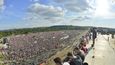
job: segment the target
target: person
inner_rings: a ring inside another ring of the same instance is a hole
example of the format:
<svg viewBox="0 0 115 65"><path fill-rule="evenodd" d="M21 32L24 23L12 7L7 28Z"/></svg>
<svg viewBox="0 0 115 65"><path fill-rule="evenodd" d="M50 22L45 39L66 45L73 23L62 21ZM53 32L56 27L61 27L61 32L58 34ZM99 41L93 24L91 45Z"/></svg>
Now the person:
<svg viewBox="0 0 115 65"><path fill-rule="evenodd" d="M83 64L81 59L78 55L75 59L74 57L70 62L70 65L82 65Z"/></svg>
<svg viewBox="0 0 115 65"><path fill-rule="evenodd" d="M89 34L88 32L85 36L85 41L88 45L89 41Z"/></svg>
<svg viewBox="0 0 115 65"><path fill-rule="evenodd" d="M114 34L112 32L111 38L114 39Z"/></svg>
<svg viewBox="0 0 115 65"><path fill-rule="evenodd" d="M9 43L5 43L3 46L3 49L8 49L9 47Z"/></svg>
<svg viewBox="0 0 115 65"><path fill-rule="evenodd" d="M55 64L58 65L70 65L69 62L70 58L68 57L63 63L59 57L56 57L54 60Z"/></svg>
<svg viewBox="0 0 115 65"><path fill-rule="evenodd" d="M40 65L42 65L41 63Z"/></svg>
<svg viewBox="0 0 115 65"><path fill-rule="evenodd" d="M54 61L56 65L62 65L62 62L60 58L58 57L57 57L52 61Z"/></svg>
<svg viewBox="0 0 115 65"><path fill-rule="evenodd" d="M92 36L91 32L89 32L89 40L91 40L91 36Z"/></svg>
<svg viewBox="0 0 115 65"><path fill-rule="evenodd" d="M94 27L92 30L92 35L93 33L92 38L93 42L92 46L93 48L95 44L95 40L97 37L97 33Z"/></svg>
<svg viewBox="0 0 115 65"><path fill-rule="evenodd" d="M79 45L79 47L85 54L85 56L88 52L88 50L85 43L83 42L82 41Z"/></svg>
<svg viewBox="0 0 115 65"><path fill-rule="evenodd" d="M80 48L76 47L73 49L73 54L76 56L81 56L79 57L83 60L81 61L84 62L85 56L84 52L79 49Z"/></svg>
<svg viewBox="0 0 115 65"><path fill-rule="evenodd" d="M72 59L73 57L72 53L68 52L67 55L67 57L62 61L65 62L69 59Z"/></svg>
<svg viewBox="0 0 115 65"><path fill-rule="evenodd" d="M88 65L88 63L86 62L84 62L83 65Z"/></svg>
<svg viewBox="0 0 115 65"><path fill-rule="evenodd" d="M3 38L3 44L9 43L8 42L8 38Z"/></svg>
<svg viewBox="0 0 115 65"><path fill-rule="evenodd" d="M81 42L85 40L85 37L83 35L80 39L80 43Z"/></svg>
<svg viewBox="0 0 115 65"><path fill-rule="evenodd" d="M66 57L66 59L64 59L63 65L70 65L71 58L70 57Z"/></svg>
<svg viewBox="0 0 115 65"><path fill-rule="evenodd" d="M67 56L64 60L64 63L67 59L69 62L69 64L72 65L82 65L82 58L81 60L80 56L74 56L72 53L68 52ZM68 60L68 59L69 59L70 60Z"/></svg>

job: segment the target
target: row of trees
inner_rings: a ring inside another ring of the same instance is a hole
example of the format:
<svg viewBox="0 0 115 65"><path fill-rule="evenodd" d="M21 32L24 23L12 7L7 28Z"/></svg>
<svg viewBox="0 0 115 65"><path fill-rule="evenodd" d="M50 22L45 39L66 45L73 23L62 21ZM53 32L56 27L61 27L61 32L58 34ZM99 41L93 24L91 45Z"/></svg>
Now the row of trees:
<svg viewBox="0 0 115 65"><path fill-rule="evenodd" d="M100 28L99 26L98 31L99 32L102 34L115 34L115 29L111 28Z"/></svg>
<svg viewBox="0 0 115 65"><path fill-rule="evenodd" d="M31 33L42 32L53 31L66 30L79 30L77 29L81 30L79 29L84 30L89 28L87 27L74 26L70 26L61 25L57 26L46 27L32 28L28 28L20 29L16 29L8 30L0 31L0 38L12 35L25 34Z"/></svg>

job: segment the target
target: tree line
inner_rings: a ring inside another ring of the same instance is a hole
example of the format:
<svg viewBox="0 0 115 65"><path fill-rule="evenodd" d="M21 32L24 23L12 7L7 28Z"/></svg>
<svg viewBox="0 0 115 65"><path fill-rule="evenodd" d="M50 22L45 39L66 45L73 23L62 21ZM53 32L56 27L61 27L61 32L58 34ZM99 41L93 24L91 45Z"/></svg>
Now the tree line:
<svg viewBox="0 0 115 65"><path fill-rule="evenodd" d="M25 34L31 33L42 32L54 31L67 30L85 30L89 28L90 27L83 27L77 26L73 26L69 25L71 26L67 25L56 25L58 26L45 27L31 28L15 29L8 30L0 31L0 38L12 35Z"/></svg>

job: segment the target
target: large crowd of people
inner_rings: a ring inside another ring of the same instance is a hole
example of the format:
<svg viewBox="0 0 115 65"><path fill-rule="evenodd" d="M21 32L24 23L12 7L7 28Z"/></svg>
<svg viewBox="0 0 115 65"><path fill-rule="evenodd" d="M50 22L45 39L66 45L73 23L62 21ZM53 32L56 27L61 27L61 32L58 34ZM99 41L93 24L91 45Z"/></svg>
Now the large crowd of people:
<svg viewBox="0 0 115 65"><path fill-rule="evenodd" d="M51 56L57 52L61 49L62 49L68 46L73 44L72 41L77 39L75 38L81 33L79 32L83 32L84 31L76 30L72 30L68 31L58 31L46 32L32 33L20 35L10 36L8 40L4 42L6 43L2 43L6 46L5 49L4 53L6 53L7 59L8 60L13 61L11 62L15 65L35 65L43 63ZM84 63L85 57L87 55L88 51L89 51L87 47L86 47L89 42L90 39L93 38L93 34L88 32L88 33L80 38L80 42L78 45L78 42L72 52L68 52L67 56L62 62L61 59L59 57L55 58L54 61L56 64L57 65L87 65L87 63Z"/></svg>
<svg viewBox="0 0 115 65"><path fill-rule="evenodd" d="M46 61L47 59L61 49L62 49L67 46L72 44L71 42L74 38L75 40L75 37L79 35L81 31L77 30L72 30L70 31L58 31L46 32L32 33L20 35L12 36L9 37L8 42L7 42L9 47L8 48L5 52L6 52L7 58L7 60L13 61L13 64L16 65L32 65L32 64L34 65L39 64Z"/></svg>
<svg viewBox="0 0 115 65"><path fill-rule="evenodd" d="M88 65L88 63L87 62L84 62L85 58L86 55L88 54L89 51L89 48L87 48L87 45L89 43L89 40L91 40L92 39L92 41L95 41L93 40L93 33L91 33L90 32L85 35L81 37L81 39L80 39L80 43L78 44L73 48L73 51L67 53L67 56L65 57L65 59L61 60L61 58L59 57L54 58L54 61L56 65ZM92 44L90 48L93 48ZM94 42L93 42L94 43Z"/></svg>

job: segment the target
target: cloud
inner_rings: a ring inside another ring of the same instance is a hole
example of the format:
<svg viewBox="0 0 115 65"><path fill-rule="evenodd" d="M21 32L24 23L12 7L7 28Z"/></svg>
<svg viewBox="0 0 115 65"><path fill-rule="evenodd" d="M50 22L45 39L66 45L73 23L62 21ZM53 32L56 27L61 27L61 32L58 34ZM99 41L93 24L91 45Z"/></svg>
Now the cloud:
<svg viewBox="0 0 115 65"><path fill-rule="evenodd" d="M24 21L28 23L26 24L32 27L46 26L49 26L54 25L62 21L63 21L64 18L62 17L54 17L46 16L42 15L42 16L35 13L27 13L23 20Z"/></svg>
<svg viewBox="0 0 115 65"><path fill-rule="evenodd" d="M111 0L112 3L115 3L115 0Z"/></svg>
<svg viewBox="0 0 115 65"><path fill-rule="evenodd" d="M94 17L97 18L101 19L99 18L104 19L115 19L115 12L109 12L109 14L105 16L101 17L103 16Z"/></svg>
<svg viewBox="0 0 115 65"><path fill-rule="evenodd" d="M56 2L54 3L60 4L64 4L64 7L63 7L59 5L53 5L55 4L49 5L41 4L37 2L34 3L29 6L27 12L27 16L24 17L24 20L27 21L32 22L32 26L33 24L36 25L34 24L39 25L41 24L39 23L43 23L40 25L45 25L47 21L47 25L63 24L70 24L72 20L84 21L85 19L88 20L89 18L88 16L84 16L87 14L83 15L82 14L80 18L78 14L77 17L77 18L71 18L73 17L66 18L67 15L68 17L67 13L68 15L67 11L76 12L81 12L85 11L89 8L91 7L89 6L87 1L83 0L79 0L81 1L77 0L77 1L75 0L69 1L71 0L53 0ZM72 15L70 14L69 14L70 16ZM74 16L76 17L76 15ZM38 23L40 24L37 24Z"/></svg>
<svg viewBox="0 0 115 65"><path fill-rule="evenodd" d="M39 2L39 0L29 0L32 2Z"/></svg>
<svg viewBox="0 0 115 65"><path fill-rule="evenodd" d="M64 16L66 12L66 10L65 10L60 7L55 7L52 5L48 5L40 4L36 2L32 4L31 4L28 8L27 12L24 18L22 19L25 21L31 26L33 27L36 26L47 26L54 25L54 24L59 22L62 21L63 21Z"/></svg>
<svg viewBox="0 0 115 65"><path fill-rule="evenodd" d="M27 25L30 27L35 27L44 26L46 23L46 21L44 21L42 16L38 15L35 13L26 13L26 14L23 19L23 22L26 22L26 26Z"/></svg>
<svg viewBox="0 0 115 65"><path fill-rule="evenodd" d="M0 0L0 6L3 6L4 2L3 0Z"/></svg>
<svg viewBox="0 0 115 65"><path fill-rule="evenodd" d="M68 0L52 0L54 1L53 5L51 2L50 5L41 4L37 2L32 3L28 8L27 13L27 14L24 18L24 20L28 22L28 24L32 25L33 26L43 26L48 25L46 26L50 25L63 24L72 24L72 21L77 21L81 22L80 21L88 20L91 18L86 15L88 14L83 12L88 12L88 9L92 10L91 9L91 8L89 4L90 3L86 1L88 0L70 0L72 1ZM73 16L74 18L71 17L72 14L70 13L73 13L74 16ZM77 15L74 14L75 12ZM69 14L68 12L69 10ZM54 4L55 3L57 4ZM62 6L63 5L65 6Z"/></svg>
<svg viewBox="0 0 115 65"><path fill-rule="evenodd" d="M47 17L43 19L51 22L52 23L56 23L61 22L65 19L61 17L56 17L50 18L52 17Z"/></svg>
<svg viewBox="0 0 115 65"><path fill-rule="evenodd" d="M34 2L38 2L40 0L34 0Z"/></svg>
<svg viewBox="0 0 115 65"><path fill-rule="evenodd" d="M99 7L96 7L96 9L94 13L94 17L97 19L115 19L115 5L114 0L105 0L106 1L102 3L104 4L100 3L104 0L98 0L100 1L96 3L99 4L97 6Z"/></svg>
<svg viewBox="0 0 115 65"><path fill-rule="evenodd" d="M0 0L0 11L4 9L4 0Z"/></svg>
<svg viewBox="0 0 115 65"><path fill-rule="evenodd" d="M82 12L92 8L91 5L88 4L91 3L86 0L55 0L53 1L59 4L63 4L66 9L73 12Z"/></svg>
<svg viewBox="0 0 115 65"><path fill-rule="evenodd" d="M35 13L42 16L55 17L64 16L65 12L65 10L64 10L60 7L55 7L51 5L50 6L37 3L35 3L31 5L28 10L30 13Z"/></svg>
<svg viewBox="0 0 115 65"><path fill-rule="evenodd" d="M74 18L70 21L72 22L77 21L81 22L82 21L90 20L92 18L88 16L78 16L80 17Z"/></svg>

